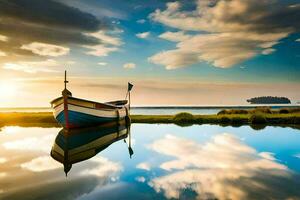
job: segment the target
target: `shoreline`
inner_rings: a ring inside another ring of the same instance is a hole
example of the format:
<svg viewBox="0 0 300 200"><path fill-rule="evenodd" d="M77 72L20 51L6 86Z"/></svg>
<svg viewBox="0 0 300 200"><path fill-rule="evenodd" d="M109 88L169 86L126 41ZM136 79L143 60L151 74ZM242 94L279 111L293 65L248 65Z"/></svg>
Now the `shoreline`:
<svg viewBox="0 0 300 200"><path fill-rule="evenodd" d="M131 115L131 123L163 124L175 124L181 126L187 126L195 124L211 124L225 126L237 126L248 125L258 127L273 126L290 127L300 129L300 113L295 113L282 114L276 113L259 113L249 114L251 113L243 114L221 114L199 115L194 115L187 113L180 113L176 115ZM39 127L61 127L56 121L53 116L52 112L26 112L22 113L18 112L10 112L6 113L0 113L0 127L9 126Z"/></svg>

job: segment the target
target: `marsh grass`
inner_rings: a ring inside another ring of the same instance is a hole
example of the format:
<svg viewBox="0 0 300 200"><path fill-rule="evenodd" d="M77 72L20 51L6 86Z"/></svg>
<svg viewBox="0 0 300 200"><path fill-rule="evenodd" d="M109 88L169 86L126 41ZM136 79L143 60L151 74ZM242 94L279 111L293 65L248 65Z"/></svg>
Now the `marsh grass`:
<svg viewBox="0 0 300 200"><path fill-rule="evenodd" d="M253 113L249 119L249 122L252 124L266 124L267 122L267 121L264 115L262 114L255 113L254 115Z"/></svg>
<svg viewBox="0 0 300 200"><path fill-rule="evenodd" d="M176 115L131 115L130 118L132 123L147 123L166 124L173 123L179 125L185 126L193 124L211 124L228 125L235 126L257 124L275 125L286 126L291 126L300 127L300 112L296 112L295 110L289 110L289 113L282 114L277 110L271 110L271 114L267 109L257 111L255 108L255 112L251 111L235 112L226 112L230 114L197 115L193 115L189 113L179 113ZM41 112L39 113L0 113L0 126L13 125L31 126L48 127L59 127L53 116L51 112ZM245 114L235 114L237 113L247 113Z"/></svg>
<svg viewBox="0 0 300 200"><path fill-rule="evenodd" d="M191 114L186 112L184 112L176 114L173 118L173 121L176 123L193 123L195 120L194 115Z"/></svg>
<svg viewBox="0 0 300 200"><path fill-rule="evenodd" d="M294 114L292 113L298 114L296 113L300 114L300 108L286 108L276 109L272 109L269 107L258 107L254 109L245 110L241 109L225 109L218 112L217 115L227 115L244 114Z"/></svg>

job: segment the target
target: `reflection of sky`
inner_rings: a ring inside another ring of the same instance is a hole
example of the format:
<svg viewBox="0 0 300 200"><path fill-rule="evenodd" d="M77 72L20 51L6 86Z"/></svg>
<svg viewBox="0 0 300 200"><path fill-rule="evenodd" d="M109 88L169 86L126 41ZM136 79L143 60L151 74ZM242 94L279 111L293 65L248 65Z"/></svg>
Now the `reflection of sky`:
<svg viewBox="0 0 300 200"><path fill-rule="evenodd" d="M53 160L49 155L50 150L59 129L55 128L30 128L8 127L2 128L0 135L0 196L8 199L17 198L27 199L48 197L59 200L62 196L66 199L93 199L101 197L105 199L133 198L138 199L162 199L167 197L184 198L200 197L204 198L217 197L221 199L228 198L236 199L271 198L285 198L290 197L299 198L300 194L297 189L300 185L299 179L300 165L300 131L289 128L268 127L259 131L255 131L247 126L237 128L206 125L199 126L181 127L174 125L156 125L134 124L131 129L134 154L131 160L128 156L127 146L122 140L113 144L88 161L74 164L66 179L61 164Z"/></svg>

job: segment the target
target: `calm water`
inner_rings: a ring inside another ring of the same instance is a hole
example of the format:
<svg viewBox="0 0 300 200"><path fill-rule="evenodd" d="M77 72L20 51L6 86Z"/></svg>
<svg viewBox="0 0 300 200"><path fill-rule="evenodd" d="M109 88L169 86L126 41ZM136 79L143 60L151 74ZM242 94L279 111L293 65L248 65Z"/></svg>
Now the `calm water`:
<svg viewBox="0 0 300 200"><path fill-rule="evenodd" d="M130 131L130 141L128 135L129 128L89 130L74 133L66 138L66 133L57 128L36 128L2 127L0 133L0 199L78 199L82 200L91 199L198 199L300 199L300 131L289 128L267 127L262 130L256 131L247 126L237 128L208 125L196 125L188 127L180 127L175 125L133 124ZM130 142L134 153L130 159L128 146ZM64 167L59 158L68 168L68 177L65 176ZM68 157L64 157L59 154L68 151ZM71 165L70 162L88 159ZM112 141L116 141L106 148Z"/></svg>
<svg viewBox="0 0 300 200"><path fill-rule="evenodd" d="M182 112L188 112L194 114L216 114L220 111L224 109L253 109L256 107L267 106L275 109L287 107L300 107L300 105L298 104L278 104L258 105L253 104L251 105L243 105L221 106L211 106L213 105L205 106L181 106L175 107L177 106L171 107L172 106L150 107L132 107L131 110L131 114L150 115L169 115L176 114ZM49 107L37 107L29 108L23 107L25 108L0 108L0 112L52 112L52 109Z"/></svg>

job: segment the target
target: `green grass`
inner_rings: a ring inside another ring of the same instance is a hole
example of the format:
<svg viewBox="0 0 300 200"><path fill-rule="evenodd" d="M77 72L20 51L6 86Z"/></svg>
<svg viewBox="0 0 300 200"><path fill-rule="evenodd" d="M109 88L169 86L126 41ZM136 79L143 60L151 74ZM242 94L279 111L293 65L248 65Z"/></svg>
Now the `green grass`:
<svg viewBox="0 0 300 200"><path fill-rule="evenodd" d="M259 114L255 113L254 115L253 113L249 119L249 122L252 124L266 124L267 122L267 121L264 115L263 114Z"/></svg>
<svg viewBox="0 0 300 200"><path fill-rule="evenodd" d="M250 112L247 112L247 114L229 114L197 115L193 115L189 113L181 113L174 115L131 115L131 123L149 123L168 124L172 123L185 126L185 125L198 124L218 124L224 126L230 125L234 126L247 125L275 125L295 127L300 127L300 113L292 111L292 112L282 114L278 111L274 112L273 109L270 114L267 110L261 111ZM41 112L39 113L0 113L0 127L8 125L28 126L51 127L59 127L59 126L53 117L52 113L48 112Z"/></svg>

